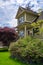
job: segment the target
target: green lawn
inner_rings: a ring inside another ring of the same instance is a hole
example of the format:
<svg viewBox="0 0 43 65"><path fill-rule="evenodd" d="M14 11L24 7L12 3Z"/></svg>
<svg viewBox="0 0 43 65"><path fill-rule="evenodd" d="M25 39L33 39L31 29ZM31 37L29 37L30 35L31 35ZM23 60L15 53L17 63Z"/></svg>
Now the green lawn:
<svg viewBox="0 0 43 65"><path fill-rule="evenodd" d="M0 65L28 65L21 62L16 60L12 60L10 57L10 56L9 52L0 52ZM27 64L29 65L31 64ZM32 63L31 65L33 65ZM38 63L38 65L39 65L39 64Z"/></svg>
<svg viewBox="0 0 43 65"><path fill-rule="evenodd" d="M27 65L25 64L24 64L16 60L14 60L10 59L10 55L9 52L0 52L0 65Z"/></svg>

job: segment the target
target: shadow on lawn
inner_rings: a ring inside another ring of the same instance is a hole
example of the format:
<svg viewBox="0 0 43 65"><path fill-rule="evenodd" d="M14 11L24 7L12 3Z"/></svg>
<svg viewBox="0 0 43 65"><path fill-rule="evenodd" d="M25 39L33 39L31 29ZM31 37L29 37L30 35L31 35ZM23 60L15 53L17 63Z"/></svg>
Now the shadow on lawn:
<svg viewBox="0 0 43 65"><path fill-rule="evenodd" d="M22 63L22 65L43 65L43 63L34 63L30 62L32 63L26 62L23 60L23 61L16 58L10 56L10 59L16 62Z"/></svg>

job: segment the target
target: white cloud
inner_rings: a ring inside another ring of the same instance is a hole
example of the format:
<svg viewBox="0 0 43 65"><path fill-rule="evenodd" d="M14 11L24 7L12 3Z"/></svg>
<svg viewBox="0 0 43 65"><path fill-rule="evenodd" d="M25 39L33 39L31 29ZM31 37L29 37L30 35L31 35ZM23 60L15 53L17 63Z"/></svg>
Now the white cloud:
<svg viewBox="0 0 43 65"><path fill-rule="evenodd" d="M0 27L2 27L2 24L0 24Z"/></svg>
<svg viewBox="0 0 43 65"><path fill-rule="evenodd" d="M32 3L30 5L30 6L34 5L34 7L32 7L32 10L36 11L40 8L43 7L42 4L37 3L37 0L0 0L0 15L1 13L0 18L0 27L1 25L4 26L11 26L12 27L17 25L17 20L16 22L15 17L18 7L20 6L18 5L25 7L28 2ZM40 3L43 2L43 0L40 0ZM1 14L2 12L3 14L4 15Z"/></svg>
<svg viewBox="0 0 43 65"><path fill-rule="evenodd" d="M23 0L17 0L17 3L21 3L19 4L23 3Z"/></svg>
<svg viewBox="0 0 43 65"><path fill-rule="evenodd" d="M13 19L9 22L9 25L12 27L16 27L17 25L17 20Z"/></svg>

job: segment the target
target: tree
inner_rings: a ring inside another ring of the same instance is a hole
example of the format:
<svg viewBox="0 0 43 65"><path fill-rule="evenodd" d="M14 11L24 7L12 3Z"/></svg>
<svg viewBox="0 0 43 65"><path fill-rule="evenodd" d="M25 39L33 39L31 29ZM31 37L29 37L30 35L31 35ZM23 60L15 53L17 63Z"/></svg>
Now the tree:
<svg viewBox="0 0 43 65"><path fill-rule="evenodd" d="M6 28L1 28L0 31L0 41L3 42L4 47L5 46L9 46L10 42L16 41L18 37L18 35L16 31L12 28L4 27Z"/></svg>
<svg viewBox="0 0 43 65"><path fill-rule="evenodd" d="M34 28L32 29L36 29L36 31L38 27L39 32L38 30L39 34L42 34L43 32L43 20L40 20L38 21L35 23L35 22L30 25Z"/></svg>
<svg viewBox="0 0 43 65"><path fill-rule="evenodd" d="M26 5L27 10L28 9L31 9L30 3L32 2L28 2Z"/></svg>

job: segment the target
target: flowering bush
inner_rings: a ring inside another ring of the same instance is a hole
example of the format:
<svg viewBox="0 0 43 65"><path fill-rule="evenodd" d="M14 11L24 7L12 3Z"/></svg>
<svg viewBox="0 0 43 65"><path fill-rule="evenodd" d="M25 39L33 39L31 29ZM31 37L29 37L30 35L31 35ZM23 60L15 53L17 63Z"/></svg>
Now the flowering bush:
<svg viewBox="0 0 43 65"><path fill-rule="evenodd" d="M38 63L43 61L43 41L39 39L36 39L35 37L35 39L31 37L27 37L27 38L20 39L16 42L10 45L9 51L10 51L12 57L14 57L22 61L28 62L32 63L30 62L37 62Z"/></svg>

